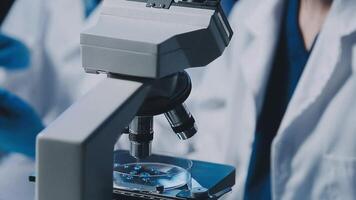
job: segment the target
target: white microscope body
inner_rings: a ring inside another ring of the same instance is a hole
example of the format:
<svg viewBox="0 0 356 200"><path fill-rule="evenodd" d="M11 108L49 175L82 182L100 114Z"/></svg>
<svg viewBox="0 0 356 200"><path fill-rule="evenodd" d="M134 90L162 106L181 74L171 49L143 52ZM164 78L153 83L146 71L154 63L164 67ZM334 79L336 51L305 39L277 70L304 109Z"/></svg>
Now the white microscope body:
<svg viewBox="0 0 356 200"><path fill-rule="evenodd" d="M108 78L94 88L80 100L73 105L43 131L37 138L36 183L36 200L112 200L113 176L113 148L117 139L138 113L146 98L153 94L170 95L175 91L167 88L160 81L166 77L173 76L187 68L205 66L221 55L233 35L217 1L191 2L173 2L169 0L151 0L147 2L139 0L104 0L100 19L95 26L81 34L82 60L85 71L91 73L108 73Z"/></svg>

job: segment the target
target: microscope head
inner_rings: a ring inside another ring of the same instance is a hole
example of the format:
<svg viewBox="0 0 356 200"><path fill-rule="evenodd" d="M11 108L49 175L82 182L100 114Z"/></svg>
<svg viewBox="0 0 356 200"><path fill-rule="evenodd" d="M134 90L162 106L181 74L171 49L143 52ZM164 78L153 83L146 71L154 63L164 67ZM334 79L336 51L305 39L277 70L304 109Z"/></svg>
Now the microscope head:
<svg viewBox="0 0 356 200"><path fill-rule="evenodd" d="M131 155L137 158L145 158L151 154L151 142L153 138L153 115L164 114L172 128L179 138L183 140L190 138L198 131L193 117L184 104L191 91L191 81L184 69L195 67L205 66L221 55L228 44L233 34L218 0L193 1L151 0L105 0L100 18L97 24L81 34L82 61L85 71L89 73L105 73L112 78L124 79L147 82L151 82L151 90L144 103L134 119L124 132L128 134L131 144Z"/></svg>
<svg viewBox="0 0 356 200"><path fill-rule="evenodd" d="M233 33L221 8L218 0L210 0L195 2L164 0L104 0L103 5L102 12L99 20L97 24L81 34L82 58L83 68L89 73L110 73L137 77L158 79L181 71L187 68L203 66L207 65L221 55L231 38Z"/></svg>

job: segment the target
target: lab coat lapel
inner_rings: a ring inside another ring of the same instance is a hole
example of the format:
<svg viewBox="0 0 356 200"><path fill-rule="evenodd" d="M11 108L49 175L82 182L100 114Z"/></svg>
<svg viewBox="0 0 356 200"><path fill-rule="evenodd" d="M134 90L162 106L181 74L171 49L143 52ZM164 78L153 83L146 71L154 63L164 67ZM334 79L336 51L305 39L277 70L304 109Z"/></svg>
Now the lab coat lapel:
<svg viewBox="0 0 356 200"><path fill-rule="evenodd" d="M331 83L343 83L347 77L343 74L350 72L351 68L351 63L345 63L347 60L341 55L345 52L340 51L341 49L346 50L348 37L355 28L356 26L356 21L350 17L356 9L355 5L352 1L340 0L335 0L334 4L327 19L323 29L319 36L312 53L297 87L294 95L287 109L286 113L279 130L278 136L282 135L283 133L293 121L302 116L315 101L319 97L325 92L330 92L326 87Z"/></svg>
<svg viewBox="0 0 356 200"><path fill-rule="evenodd" d="M352 73L352 49L356 42L355 39L356 21L350 16L354 16L353 12L356 10L356 6L353 1L341 0L335 0L333 4L332 8L316 43L314 49L308 62L292 99L288 107L278 133L273 142L272 149L272 168L271 166L273 199L283 199L286 186L288 178L293 174L292 163L294 156L303 143L313 132L329 103L348 79Z"/></svg>

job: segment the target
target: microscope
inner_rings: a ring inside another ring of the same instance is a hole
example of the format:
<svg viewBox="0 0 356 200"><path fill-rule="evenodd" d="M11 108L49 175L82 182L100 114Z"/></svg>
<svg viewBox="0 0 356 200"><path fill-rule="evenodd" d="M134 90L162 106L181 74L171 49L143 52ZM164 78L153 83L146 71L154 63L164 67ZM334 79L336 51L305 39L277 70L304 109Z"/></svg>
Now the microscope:
<svg viewBox="0 0 356 200"><path fill-rule="evenodd" d="M194 118L184 103L191 91L192 85L188 74L184 70L188 68L205 66L221 55L232 38L233 33L218 0L177 1L167 0L104 0L100 18L95 26L81 33L82 64L87 73L106 74L107 78L95 87L67 110L37 137L36 176L31 178L36 181L36 200L67 200L154 199L181 199L217 199L229 191L235 183L235 169L230 166L192 160L191 176L194 183L167 191L164 187L158 186L156 191L147 191L113 186L113 164L119 159L134 162L138 160L153 159L160 161L173 161L178 158L156 155L151 155L151 143L154 138L153 127L154 116L164 114L174 133L182 140L189 139L197 133L197 126ZM113 151L117 138L124 134L128 135L130 142L130 151L126 153L122 151Z"/></svg>

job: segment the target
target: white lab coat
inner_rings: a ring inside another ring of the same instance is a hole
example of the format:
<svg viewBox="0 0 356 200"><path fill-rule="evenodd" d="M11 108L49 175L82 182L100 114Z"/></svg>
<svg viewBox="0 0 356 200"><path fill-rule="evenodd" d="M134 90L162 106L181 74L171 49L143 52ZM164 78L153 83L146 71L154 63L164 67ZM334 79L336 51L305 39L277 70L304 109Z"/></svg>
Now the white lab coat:
<svg viewBox="0 0 356 200"><path fill-rule="evenodd" d="M0 87L4 88L14 93L30 104L37 112L47 125L52 121L71 104L78 96L80 88L80 84L85 74L80 65L80 55L79 40L80 32L84 25L84 10L82 0L16 0L1 28L3 32L23 42L29 47L31 54L31 64L28 69L19 71L6 71L0 67ZM0 200L29 200L34 198L34 184L28 182L28 176L34 172L34 161L17 154L11 154L6 157L0 159Z"/></svg>
<svg viewBox="0 0 356 200"><path fill-rule="evenodd" d="M82 0L53 0L49 1L43 0L16 0L1 28L3 32L25 43L29 48L31 52L31 65L27 70L9 71L1 70L1 86L16 94L33 106L42 119L43 118L46 124L56 118L56 116L72 103L76 84L84 74L79 61L75 67L73 60L80 61L79 38L79 34L83 26L84 18Z"/></svg>
<svg viewBox="0 0 356 200"><path fill-rule="evenodd" d="M273 199L279 200L322 199L338 199L349 200L356 199L356 53L356 2L348 0L334 0L332 7L321 32L286 112L272 146L271 169ZM256 119L261 109L266 86L274 56L282 15L284 0L240 0L238 4L233 8L230 19L235 35L223 56L208 66L201 87L193 88L193 112L196 116L199 128L199 132L194 139L195 158L230 164L236 167L237 173L237 183L228 199L234 200L241 199L247 174L255 131Z"/></svg>

